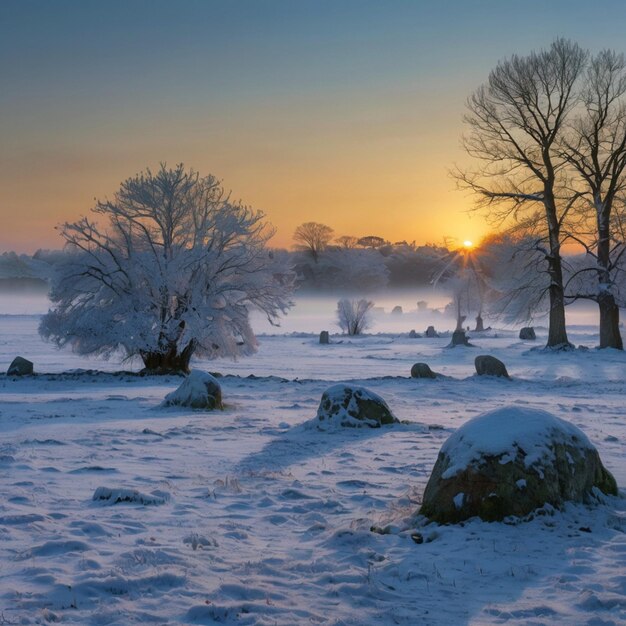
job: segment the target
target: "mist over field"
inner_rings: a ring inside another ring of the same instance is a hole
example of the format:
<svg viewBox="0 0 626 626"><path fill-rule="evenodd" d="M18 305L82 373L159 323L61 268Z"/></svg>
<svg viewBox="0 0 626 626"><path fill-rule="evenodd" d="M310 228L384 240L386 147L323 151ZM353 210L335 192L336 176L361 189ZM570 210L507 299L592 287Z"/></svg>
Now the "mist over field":
<svg viewBox="0 0 626 626"><path fill-rule="evenodd" d="M371 292L351 293L349 297L364 297L374 302L371 327L366 332L371 333L407 333L413 330L422 334L431 324L439 331L452 331L456 322L454 311L450 310L451 296L445 289L432 287L420 289L387 289ZM308 333L318 333L323 330L339 334L336 311L340 293L326 294L296 291L292 299L294 306L279 320L279 326L272 326L261 313L252 310L251 315L254 331L261 334ZM26 315L41 316L47 312L51 304L48 298L48 287L43 281L16 280L0 280L0 315ZM574 325L584 324L597 325L598 314L597 309L592 303L578 302L566 308L568 323ZM491 319L487 316L485 325L497 328L512 329L520 324L507 324L497 318ZM541 325L546 323L546 318L540 316L535 323ZM402 313L391 313L396 306L402 307ZM475 321L468 319L466 324L472 329ZM418 310L418 302L426 304L426 308Z"/></svg>

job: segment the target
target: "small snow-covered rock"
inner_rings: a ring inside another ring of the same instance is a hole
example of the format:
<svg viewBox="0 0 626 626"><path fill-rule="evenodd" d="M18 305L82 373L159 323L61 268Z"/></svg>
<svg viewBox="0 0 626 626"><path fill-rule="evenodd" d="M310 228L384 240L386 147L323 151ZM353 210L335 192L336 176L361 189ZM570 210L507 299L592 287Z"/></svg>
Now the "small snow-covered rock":
<svg viewBox="0 0 626 626"><path fill-rule="evenodd" d="M419 362L413 365L411 369L411 378L420 378L435 379L438 375L432 371L428 364Z"/></svg>
<svg viewBox="0 0 626 626"><path fill-rule="evenodd" d="M519 333L519 339L524 340L534 340L536 339L536 335L535 331L533 327L522 327Z"/></svg>
<svg viewBox="0 0 626 626"><path fill-rule="evenodd" d="M163 504L169 500L169 494L161 491L155 491L150 494L145 494L133 489L121 488L112 489L107 487L98 487L91 498L95 501L102 501L111 505L121 503L132 503L146 505L158 505Z"/></svg>
<svg viewBox="0 0 626 626"><path fill-rule="evenodd" d="M203 409L212 410L217 408L222 410L222 397L221 388L216 378L210 374L199 370L192 370L179 387L174 391L166 395L162 406L183 406L198 409Z"/></svg>
<svg viewBox="0 0 626 626"><path fill-rule="evenodd" d="M395 423L399 421L392 413L384 399L375 393L361 386L341 384L337 384L330 387L323 393L317 413L316 424L319 429L326 430L336 426L347 427L366 427L377 428L383 425Z"/></svg>
<svg viewBox="0 0 626 626"><path fill-rule="evenodd" d="M475 358L475 367L476 371L479 376L492 376L510 378L504 363L495 357L488 355L480 355Z"/></svg>
<svg viewBox="0 0 626 626"><path fill-rule="evenodd" d="M469 341L469 336L468 338L464 330L455 330L452 335L451 343L446 346L450 348L452 347L461 346L474 347Z"/></svg>
<svg viewBox="0 0 626 626"><path fill-rule="evenodd" d="M582 431L573 425L545 411L511 406L485 413L471 420L458 429L443 445L426 488L420 513L433 520L442 523L455 523L477 515L487 521L500 520L509 515L523 516L546 504L559 508L566 501L588 502L596 488L606 494L617 495L617 486L613 477L603 466L597 451ZM465 495L460 507L460 492Z"/></svg>
<svg viewBox="0 0 626 626"><path fill-rule="evenodd" d="M18 355L12 362L9 367L7 371L7 375L10 376L16 375L17 376L29 375L33 374L33 368L34 366L32 362Z"/></svg>
<svg viewBox="0 0 626 626"><path fill-rule="evenodd" d="M440 336L439 335L435 329L434 326L428 326L427 330L425 332L425 336L428 338L437 338Z"/></svg>

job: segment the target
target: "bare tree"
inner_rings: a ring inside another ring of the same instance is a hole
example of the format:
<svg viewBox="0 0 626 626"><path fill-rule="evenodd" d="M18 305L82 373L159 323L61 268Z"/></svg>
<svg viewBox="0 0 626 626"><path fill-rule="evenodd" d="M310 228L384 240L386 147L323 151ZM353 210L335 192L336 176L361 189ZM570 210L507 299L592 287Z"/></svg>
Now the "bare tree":
<svg viewBox="0 0 626 626"><path fill-rule="evenodd" d="M570 132L562 140L562 155L578 175L580 186L589 202L594 227L590 233L576 233L570 235L584 247L592 263L578 271L597 274L596 289L574 292L573 298L586 298L598 302L600 317L600 348L624 349L619 327L619 307L615 297L615 274L618 270L621 257L626 250L624 240L615 224L614 206L624 192L626 184L626 62L623 55L607 50L592 58L586 72L580 112L571 124Z"/></svg>
<svg viewBox="0 0 626 626"><path fill-rule="evenodd" d="M358 243L358 238L353 236L345 235L336 238L335 240L341 248L349 249L353 249L357 247Z"/></svg>
<svg viewBox="0 0 626 626"><path fill-rule="evenodd" d="M359 335L370 326L370 312L374 305L373 302L365 299L355 300L342 299L338 302L337 309L338 323L341 329L349 335Z"/></svg>
<svg viewBox="0 0 626 626"><path fill-rule="evenodd" d="M317 264L320 253L324 251L333 237L334 230L326 225L315 222L306 222L297 227L294 233L293 238L296 243L296 248L310 253Z"/></svg>
<svg viewBox="0 0 626 626"><path fill-rule="evenodd" d="M464 117L470 131L463 141L467 152L482 163L477 172L457 172L461 184L478 194L480 207L486 208L495 220L524 222L541 207L543 231L536 241L536 248L543 253L550 279L548 287L549 303L549 330L547 348L570 347L566 331L564 282L561 253L564 223L579 196L568 191L564 161L557 149L568 116L577 103L576 85L585 67L586 53L576 44L559 38L547 49L521 57L516 55L499 62L486 81L468 100L469 113Z"/></svg>
<svg viewBox="0 0 626 626"><path fill-rule="evenodd" d="M147 369L155 372L188 371L190 358L195 354L211 358L251 353L255 350L256 341L249 323L249 308L261 309L272 322L288 308L293 277L287 266L272 257L265 245L274 232L264 221L263 214L229 200L214 176L201 177L181 164L172 170L163 165L155 174L149 170L124 182L112 200L98 202L93 210L98 221L85 217L60 229L68 250L66 258L55 266L50 295L54 307L42 319L40 333L60 346L71 345L77 353L108 356L120 350L124 356L140 355Z"/></svg>

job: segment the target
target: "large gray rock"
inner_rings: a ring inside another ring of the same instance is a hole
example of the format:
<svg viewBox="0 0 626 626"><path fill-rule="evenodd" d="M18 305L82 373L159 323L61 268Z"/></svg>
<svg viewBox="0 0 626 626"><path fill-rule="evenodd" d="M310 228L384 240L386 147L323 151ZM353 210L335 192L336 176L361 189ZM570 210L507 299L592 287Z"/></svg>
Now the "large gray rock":
<svg viewBox="0 0 626 626"><path fill-rule="evenodd" d="M336 426L347 427L364 427L377 428L383 425L395 423L399 421L392 413L384 399L377 394L361 386L342 384L337 384L327 388L323 394L318 408L316 422L319 428L326 430Z"/></svg>
<svg viewBox="0 0 626 626"><path fill-rule="evenodd" d="M428 326L427 331L426 329L425 336L428 338L435 338L439 337L439 335L436 331L434 327L435 326Z"/></svg>
<svg viewBox="0 0 626 626"><path fill-rule="evenodd" d="M475 358L475 366L477 374L481 376L492 376L510 378L504 363L495 357L488 355L480 355Z"/></svg>
<svg viewBox="0 0 626 626"><path fill-rule="evenodd" d="M438 375L432 371L428 364L419 362L413 365L411 369L411 378L420 378L435 379Z"/></svg>
<svg viewBox="0 0 626 626"><path fill-rule="evenodd" d="M329 336L329 332L325 330L321 332L319 338L319 343L323 345L326 345L330 343Z"/></svg>
<svg viewBox="0 0 626 626"><path fill-rule="evenodd" d="M596 450L582 431L573 425L544 411L510 406L483 414L463 425L443 444L426 488L420 513L439 523L456 523L477 515L485 521L496 521L510 515L523 516L546 504L559 508L566 501L593 502L595 488L606 494L617 495L617 486L614 478L603 466Z"/></svg>
<svg viewBox="0 0 626 626"><path fill-rule="evenodd" d="M536 336L535 331L533 327L523 327L520 331L519 335L519 339L524 340L535 340Z"/></svg>
<svg viewBox="0 0 626 626"><path fill-rule="evenodd" d="M216 378L210 374L199 370L192 370L179 387L178 389L166 395L163 404L165 406L182 406L197 409L201 409L210 410L223 408L221 388Z"/></svg>
<svg viewBox="0 0 626 626"><path fill-rule="evenodd" d="M7 376L18 376L29 375L33 374L33 368L34 366L32 362L18 355L12 362L9 367L7 371Z"/></svg>

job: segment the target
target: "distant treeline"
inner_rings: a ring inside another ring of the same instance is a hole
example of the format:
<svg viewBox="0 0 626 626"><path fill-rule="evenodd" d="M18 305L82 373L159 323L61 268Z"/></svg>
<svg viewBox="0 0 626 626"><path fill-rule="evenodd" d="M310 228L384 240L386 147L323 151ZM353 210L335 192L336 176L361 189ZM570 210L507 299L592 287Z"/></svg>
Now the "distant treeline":
<svg viewBox="0 0 626 626"><path fill-rule="evenodd" d="M273 250L272 254L287 257L297 276L298 287L302 290L324 292L372 292L388 287L392 288L423 287L429 285L449 252L446 248L433 245L417 245L404 242L394 244L376 241L376 247L359 246L349 247L329 245L315 255L306 250L290 251L279 249ZM33 256L11 252L0 253L0 289L43 288L56 262L65 254L58 250L39 250Z"/></svg>
<svg viewBox="0 0 626 626"><path fill-rule="evenodd" d="M386 288L411 288L424 287L429 285L449 252L446 248L430 245L419 246L403 242L396 244L386 243L376 247L345 247L329 245L315 255L305 250L275 252L288 256L297 275L299 288L309 291L330 292L338 291L361 292L371 292Z"/></svg>

